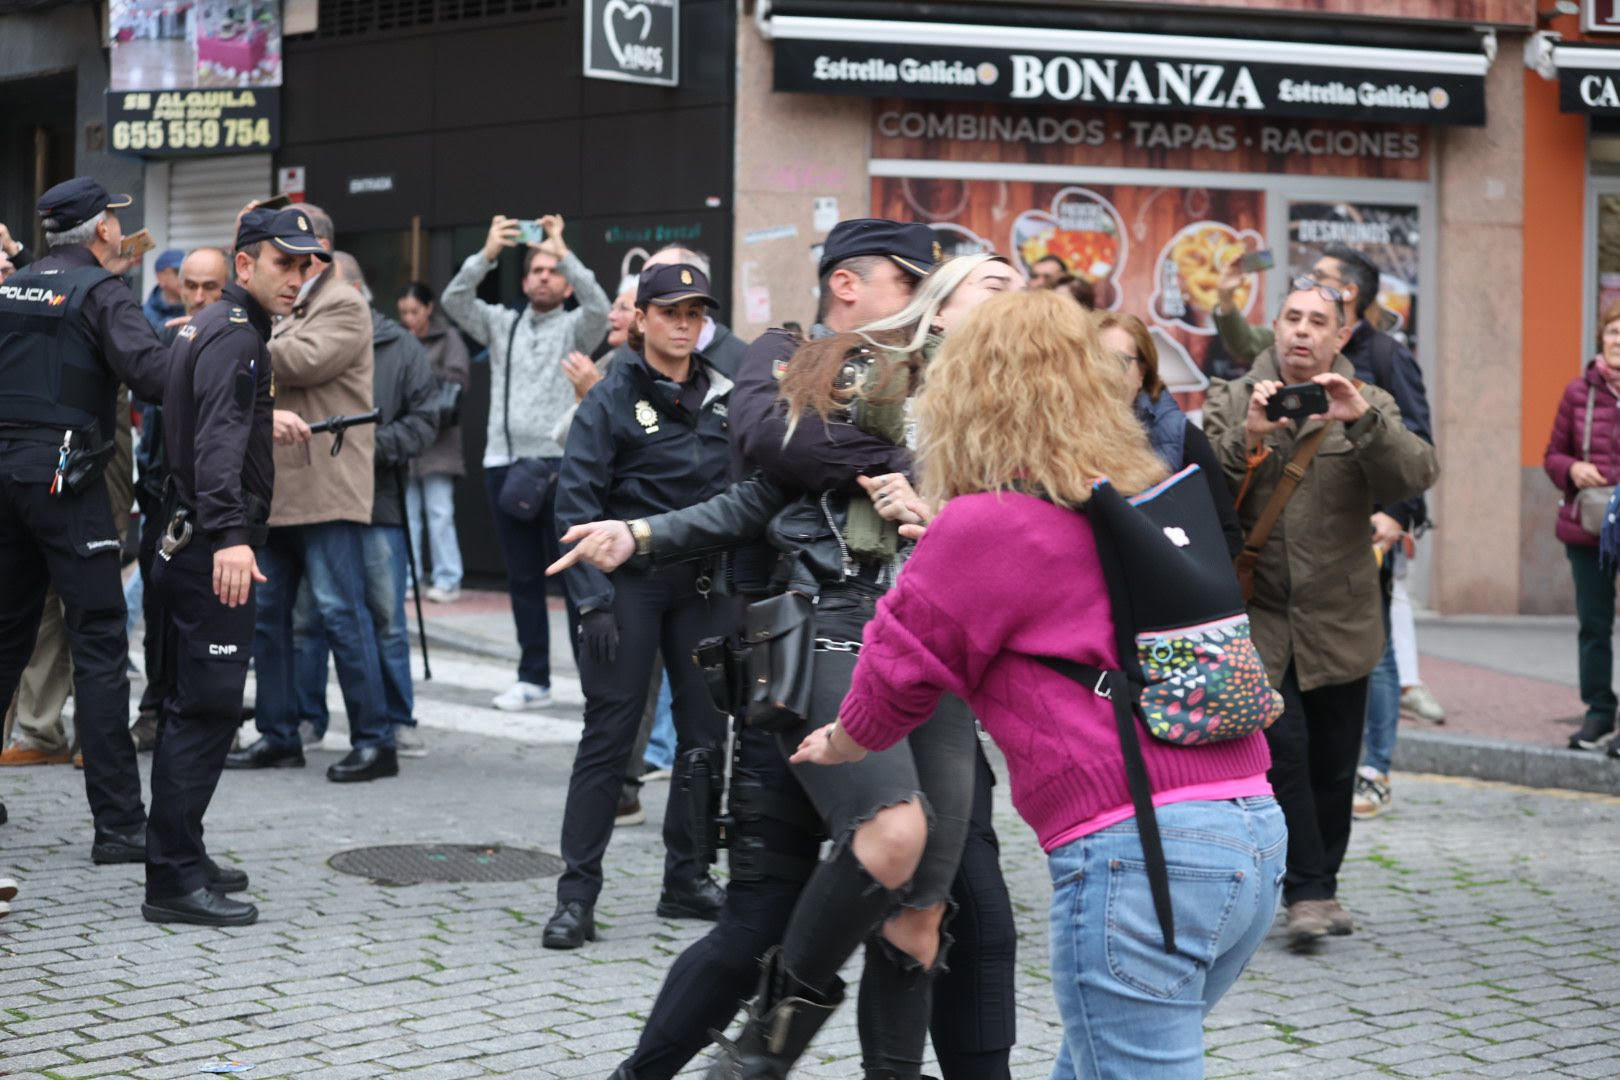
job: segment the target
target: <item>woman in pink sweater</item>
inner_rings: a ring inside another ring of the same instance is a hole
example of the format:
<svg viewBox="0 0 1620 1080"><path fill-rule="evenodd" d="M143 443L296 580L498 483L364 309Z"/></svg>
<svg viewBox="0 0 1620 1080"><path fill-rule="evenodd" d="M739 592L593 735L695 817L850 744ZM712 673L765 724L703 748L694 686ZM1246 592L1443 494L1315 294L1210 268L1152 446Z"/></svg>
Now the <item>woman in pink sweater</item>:
<svg viewBox="0 0 1620 1080"><path fill-rule="evenodd" d="M1051 916L1052 978L1066 1034L1053 1077L1177 1078L1202 1076L1202 1017L1234 981L1273 923L1284 868L1287 833L1265 776L1270 761L1263 734L1190 748L1140 737L1166 856L1176 923L1176 952L1166 953L1153 905L1110 703L1038 661L1053 656L1107 669L1120 666L1109 600L1088 518L1076 511L1101 475L1124 493L1143 492L1166 473L1122 399L1120 366L1100 348L1091 321L1061 297L1033 292L992 298L955 329L932 366L917 406L924 498L948 502L867 628L859 664L837 721L807 736L793 761L838 765L892 745L930 717L944 692L964 698L1007 757L1013 802L1048 854L1054 889Z"/></svg>

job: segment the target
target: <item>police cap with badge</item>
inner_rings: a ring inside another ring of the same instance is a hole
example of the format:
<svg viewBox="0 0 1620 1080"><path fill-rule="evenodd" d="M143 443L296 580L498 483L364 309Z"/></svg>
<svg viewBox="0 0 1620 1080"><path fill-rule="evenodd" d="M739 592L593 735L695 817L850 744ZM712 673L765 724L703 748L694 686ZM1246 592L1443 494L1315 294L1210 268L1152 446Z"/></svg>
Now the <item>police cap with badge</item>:
<svg viewBox="0 0 1620 1080"><path fill-rule="evenodd" d="M327 262L333 259L315 236L307 214L294 206L278 210L262 208L250 210L242 217L237 234L235 248L239 251L251 245L268 241L283 252L296 255L310 255Z"/></svg>
<svg viewBox="0 0 1620 1080"><path fill-rule="evenodd" d="M43 227L47 232L58 233L68 231L92 219L104 211L129 207L134 202L129 194L109 194L99 182L90 177L77 177L51 187L41 196L36 207Z"/></svg>
<svg viewBox="0 0 1620 1080"><path fill-rule="evenodd" d="M943 256L941 245L934 230L927 225L869 218L843 221L834 226L824 243L817 276L823 278L841 262L861 256L886 256L910 275L920 278L930 272Z"/></svg>
<svg viewBox="0 0 1620 1080"><path fill-rule="evenodd" d="M698 299L711 309L719 308L718 302L710 293L710 282L701 270L689 264L657 265L643 270L639 278L635 307L644 309L650 304L670 306L689 299Z"/></svg>

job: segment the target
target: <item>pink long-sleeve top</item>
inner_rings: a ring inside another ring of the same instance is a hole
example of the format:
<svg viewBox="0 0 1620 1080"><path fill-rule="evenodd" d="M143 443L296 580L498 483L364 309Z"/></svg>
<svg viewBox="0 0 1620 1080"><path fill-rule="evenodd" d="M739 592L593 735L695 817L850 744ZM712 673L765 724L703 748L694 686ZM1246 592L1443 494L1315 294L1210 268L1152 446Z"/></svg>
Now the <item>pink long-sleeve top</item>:
<svg viewBox="0 0 1620 1080"><path fill-rule="evenodd" d="M865 631L861 657L840 713L843 729L864 748L884 750L928 719L944 691L965 699L1007 758L1013 803L1047 852L1133 815L1114 715L1110 703L1036 660L1047 655L1110 669L1119 665L1110 604L1089 521L1084 515L1024 494L979 493L953 499L934 522ZM1139 740L1157 804L1268 795L1269 752L1263 734L1192 748L1178 747L1150 736L1138 721Z"/></svg>

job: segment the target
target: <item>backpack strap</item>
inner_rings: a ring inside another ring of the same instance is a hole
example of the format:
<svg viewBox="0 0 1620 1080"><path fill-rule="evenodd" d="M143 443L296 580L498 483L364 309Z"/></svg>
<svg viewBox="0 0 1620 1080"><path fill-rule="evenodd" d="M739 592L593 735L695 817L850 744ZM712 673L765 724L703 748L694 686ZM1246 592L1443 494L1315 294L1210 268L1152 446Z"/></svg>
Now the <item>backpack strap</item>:
<svg viewBox="0 0 1620 1080"><path fill-rule="evenodd" d="M1152 790L1139 740L1135 713L1136 693L1122 671L1104 669L1057 657L1035 657L1045 666L1085 687L1111 703L1121 744L1127 781L1142 846L1152 899L1161 930L1165 953L1176 954L1173 917L1167 866L1152 800Z"/></svg>

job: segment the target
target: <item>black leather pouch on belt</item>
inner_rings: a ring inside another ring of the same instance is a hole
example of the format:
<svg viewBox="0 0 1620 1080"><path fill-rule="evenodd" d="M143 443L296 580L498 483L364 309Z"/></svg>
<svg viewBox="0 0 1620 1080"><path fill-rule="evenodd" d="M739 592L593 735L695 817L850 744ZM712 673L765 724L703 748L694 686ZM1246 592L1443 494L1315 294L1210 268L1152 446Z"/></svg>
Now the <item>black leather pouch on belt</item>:
<svg viewBox="0 0 1620 1080"><path fill-rule="evenodd" d="M70 448L62 471L62 484L67 491L77 494L87 489L103 472L114 453L115 445L109 441L93 449Z"/></svg>
<svg viewBox="0 0 1620 1080"><path fill-rule="evenodd" d="M765 731L778 732L793 729L809 718L815 638L812 600L797 593L789 592L750 604L745 615L745 642L749 650L747 661L748 688L743 712L748 723Z"/></svg>
<svg viewBox="0 0 1620 1080"><path fill-rule="evenodd" d="M716 862L718 849L724 845L721 817L721 798L724 785L724 776L718 751L708 748L696 748L685 753L686 768L681 779L683 794L687 801L688 817L687 824L696 857L707 865Z"/></svg>

